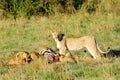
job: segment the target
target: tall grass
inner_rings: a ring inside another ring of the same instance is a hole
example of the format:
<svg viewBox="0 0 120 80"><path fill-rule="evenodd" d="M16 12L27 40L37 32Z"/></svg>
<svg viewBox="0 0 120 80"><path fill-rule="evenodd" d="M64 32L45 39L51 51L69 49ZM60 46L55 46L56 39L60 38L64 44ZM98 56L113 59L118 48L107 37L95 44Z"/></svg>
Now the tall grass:
<svg viewBox="0 0 120 80"><path fill-rule="evenodd" d="M30 64L26 65L19 66L15 68L11 68L9 69L6 65L6 63L16 52L21 51L33 51L37 50L40 46L45 45L54 49L56 48L56 44L49 32L51 30L55 31L55 30L59 31L60 30L68 36L71 37L76 37L88 35L94 35L96 38L99 45L102 50L106 50L109 46L112 49L120 50L120 44L119 39L120 41L120 37L119 35L120 31L119 29L120 25L119 20L120 22L120 17L113 14L111 14L105 15L107 14L97 16L97 15L91 16L93 15L86 14L82 14L82 12L77 13L72 15L62 14L46 17L40 17L42 18L36 17L31 17L31 19L20 18L15 21L10 19L4 19L0 21L0 73L0 80L73 80L103 80L119 80L120 78L120 71L119 73L120 67L120 58L107 59L107 58L101 60L101 62L92 62L87 60L87 58L90 58L89 52L85 53L84 52L83 50L75 51L77 52L72 52L73 55L80 56L80 59L84 58L87 61L81 61L77 64L72 63L54 64L45 65L45 64L40 65L39 61L36 61Z"/></svg>
<svg viewBox="0 0 120 80"><path fill-rule="evenodd" d="M119 6L120 2L119 0L103 0L105 1L101 0L1 0L0 3L0 10L2 13L1 17L4 17L2 16L9 18L13 17L15 19L18 17L27 17L29 18L34 15L35 16L51 15L56 14L62 13L73 14L80 11L90 14L96 14L98 15L105 14L107 15L111 13L116 15L120 15L120 11L119 13L120 7L119 9L120 5Z"/></svg>

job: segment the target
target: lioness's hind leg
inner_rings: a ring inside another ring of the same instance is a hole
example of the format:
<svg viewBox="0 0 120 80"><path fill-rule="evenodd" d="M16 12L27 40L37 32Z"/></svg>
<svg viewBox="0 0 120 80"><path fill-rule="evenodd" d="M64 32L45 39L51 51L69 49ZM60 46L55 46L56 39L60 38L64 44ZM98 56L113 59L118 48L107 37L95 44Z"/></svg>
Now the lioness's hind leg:
<svg viewBox="0 0 120 80"><path fill-rule="evenodd" d="M94 59L98 59L97 58L101 57L99 53L98 54L96 46L86 46L87 49L93 57Z"/></svg>

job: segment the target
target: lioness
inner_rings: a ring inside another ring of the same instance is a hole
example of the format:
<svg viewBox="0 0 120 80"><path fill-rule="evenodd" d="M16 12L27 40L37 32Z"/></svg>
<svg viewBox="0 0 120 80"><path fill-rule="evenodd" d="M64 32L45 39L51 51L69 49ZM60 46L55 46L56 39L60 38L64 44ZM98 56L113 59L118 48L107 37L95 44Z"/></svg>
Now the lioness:
<svg viewBox="0 0 120 80"><path fill-rule="evenodd" d="M10 59L10 62L9 60L7 65L12 66L20 64L25 64L29 62L27 61L29 56L29 53L24 51L23 52L19 52Z"/></svg>
<svg viewBox="0 0 120 80"><path fill-rule="evenodd" d="M99 53L107 53L111 50L109 49L108 51L104 52L101 50L99 48L96 42L96 38L95 40L94 36L85 36L77 38L70 38L66 37L63 33L59 32L51 32L52 35L57 44L57 48L59 49L59 53L65 55L66 54L66 50L78 50L84 48L82 47L86 47L89 52L90 52L94 59L101 58L101 54Z"/></svg>

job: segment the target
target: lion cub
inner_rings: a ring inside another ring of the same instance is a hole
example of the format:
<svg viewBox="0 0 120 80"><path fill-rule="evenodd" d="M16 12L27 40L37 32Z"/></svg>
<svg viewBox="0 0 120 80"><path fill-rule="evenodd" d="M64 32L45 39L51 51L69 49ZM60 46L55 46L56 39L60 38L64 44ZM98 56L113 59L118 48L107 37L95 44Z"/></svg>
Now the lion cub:
<svg viewBox="0 0 120 80"><path fill-rule="evenodd" d="M31 52L30 51L29 56L27 60L28 64L29 63L32 61L34 61L40 57L40 54L37 52Z"/></svg>
<svg viewBox="0 0 120 80"><path fill-rule="evenodd" d="M72 62L77 63L77 59L68 51L66 49L67 54L63 55L61 55L57 53L52 49L47 47L43 47L45 48L41 48L39 52L39 54L43 55L45 59L48 63L52 63L61 62L59 63L63 62L61 63L66 62Z"/></svg>
<svg viewBox="0 0 120 80"><path fill-rule="evenodd" d="M87 49L93 57L95 59L101 58L101 54L99 53L107 53L111 50L109 49L108 51L104 52L101 50L99 48L94 37L95 36L85 36L77 38L70 38L66 37L63 33L59 32L51 32L52 35L55 41L56 41L57 47L59 49L59 53L65 55L66 54L66 50L78 50L83 48L83 47L87 48Z"/></svg>
<svg viewBox="0 0 120 80"><path fill-rule="evenodd" d="M12 66L20 64L25 64L29 62L27 61L29 56L29 53L24 51L23 52L19 52L14 56L12 57L8 63L9 66Z"/></svg>

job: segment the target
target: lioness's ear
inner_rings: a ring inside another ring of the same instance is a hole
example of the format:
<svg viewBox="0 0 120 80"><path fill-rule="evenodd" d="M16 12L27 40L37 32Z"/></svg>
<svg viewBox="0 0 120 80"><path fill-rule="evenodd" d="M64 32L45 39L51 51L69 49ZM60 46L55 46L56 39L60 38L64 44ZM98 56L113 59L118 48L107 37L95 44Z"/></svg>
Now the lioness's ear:
<svg viewBox="0 0 120 80"><path fill-rule="evenodd" d="M58 36L57 36L59 41L62 41L64 36L64 34L63 33L59 33Z"/></svg>
<svg viewBox="0 0 120 80"><path fill-rule="evenodd" d="M54 32L50 30L49 33L52 34Z"/></svg>

